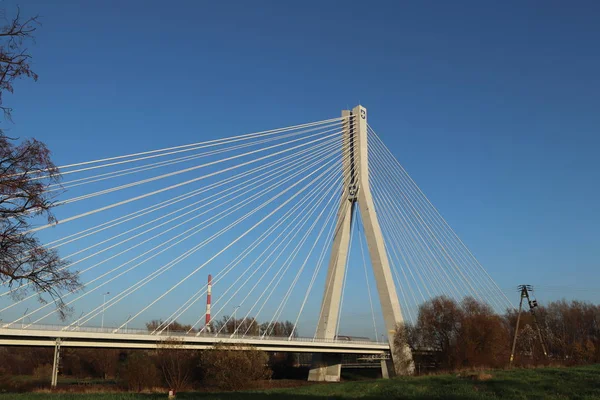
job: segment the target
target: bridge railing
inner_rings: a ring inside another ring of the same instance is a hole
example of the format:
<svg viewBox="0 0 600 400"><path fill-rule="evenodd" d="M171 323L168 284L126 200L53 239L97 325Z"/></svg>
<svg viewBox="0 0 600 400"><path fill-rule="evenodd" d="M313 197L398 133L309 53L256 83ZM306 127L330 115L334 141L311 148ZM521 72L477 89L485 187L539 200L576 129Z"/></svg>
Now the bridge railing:
<svg viewBox="0 0 600 400"><path fill-rule="evenodd" d="M204 337L208 338L212 337L224 339L255 340L274 340L304 342L333 343L381 344L387 343L377 341L350 339L319 339L311 337L267 336L259 336L223 334L219 334L204 332L198 334L198 332L176 331L165 330L157 334L153 334L146 329L132 328L94 327L86 326L67 326L56 324L36 324L7 323L0 325L0 329L6 329L18 331L50 331L77 332L134 335L144 335L156 337Z"/></svg>

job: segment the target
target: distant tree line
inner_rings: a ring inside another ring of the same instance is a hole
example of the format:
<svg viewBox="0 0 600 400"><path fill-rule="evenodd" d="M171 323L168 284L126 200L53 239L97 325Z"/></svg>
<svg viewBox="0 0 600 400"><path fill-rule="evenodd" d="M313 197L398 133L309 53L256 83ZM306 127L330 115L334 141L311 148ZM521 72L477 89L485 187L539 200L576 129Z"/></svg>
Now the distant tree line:
<svg viewBox="0 0 600 400"><path fill-rule="evenodd" d="M291 321L257 322L255 318L241 318L237 319L230 316L226 315L219 319L210 322L210 332L206 329L198 329L194 328L190 325L182 324L176 321L171 322L167 324L161 320L153 320L145 324L150 333L156 330L163 330L163 332L193 332L198 333L200 330L207 333L236 334L240 336L260 336L258 335L288 337L291 335L297 338L297 331Z"/></svg>
<svg viewBox="0 0 600 400"><path fill-rule="evenodd" d="M156 350L83 349L63 347L61 354L61 375L77 378L90 378L107 379L127 390L138 391L155 387L165 387L179 389L210 386L223 389L234 389L251 387L281 370L296 364L295 357L283 354L267 354L242 345L245 352L220 343L208 351L185 350L180 336L166 337ZM517 315L515 310L509 310L503 315L496 314L488 305L467 297L461 303L443 296L432 299L421 306L415 324L398 328L396 339L409 345L417 362L422 364L416 371L426 372L428 367L446 370L484 367L489 368L502 368L508 365ZM531 316L527 311L522 314L514 366L553 364L573 365L600 362L600 306L578 301L569 302L562 300L538 307L536 311L548 357L544 356ZM29 382L12 377L27 375L36 377L47 387L54 349L29 347L0 347L0 390L11 390L20 382ZM289 336L294 326L289 321L270 324L260 324L250 319L237 319L225 317L214 322L213 330L222 328L222 333L231 334L239 327L249 328L248 335L266 332L274 336ZM173 322L170 326L173 332L190 330L191 326ZM150 331L165 325L161 321L151 321L146 326ZM428 355L425 366L424 354Z"/></svg>
<svg viewBox="0 0 600 400"><path fill-rule="evenodd" d="M416 324L398 328L397 337L406 340L418 361L423 354L429 354L427 367L449 370L476 367L504 367L508 365L516 324L517 310L509 310L503 315L496 314L489 305L469 297L461 302L442 296L431 299L420 306ZM542 347L531 314L527 312L522 312L514 363L517 366L547 364L547 363L568 365L600 362L600 306L578 301L568 302L562 299L537 308L536 313L548 357L543 354Z"/></svg>
<svg viewBox="0 0 600 400"><path fill-rule="evenodd" d="M199 332L191 326L174 321L167 325L160 320L152 320L145 325L150 332L165 327L164 341L159 344L157 350L92 349L63 347L61 353L60 374L71 378L105 380L104 384L111 384L126 390L135 391L163 387L179 390L195 387L206 386L229 390L252 387L262 381L271 377L274 370L276 375L296 364L296 357L292 354L268 354L240 344L243 351L229 345L217 344L213 349L202 351L185 349L181 336L168 334L178 332ZM31 347L0 347L0 391L25 390L49 385L54 349ZM211 332L215 333L220 330L224 334L233 334L237 328L240 338L246 330L248 336L266 333L271 336L290 336L294 331L294 324L288 321L259 324L256 320L249 318L236 319L226 316L213 322ZM27 375L34 379L22 380L17 377Z"/></svg>
<svg viewBox="0 0 600 400"><path fill-rule="evenodd" d="M166 388L178 391L194 388L207 387L230 390L255 387L263 381L271 378L272 370L280 365L281 360L276 356L242 345L243 351L231 346L217 343L212 349L202 351L185 349L177 339L169 339L159 345L157 350L91 349L63 347L61 351L60 373L62 377L69 377L72 382L93 382L99 386L138 392L149 389ZM38 388L45 388L49 386L52 368L53 349L32 347L0 347L0 358L3 362L0 368L0 393L4 392L27 391Z"/></svg>

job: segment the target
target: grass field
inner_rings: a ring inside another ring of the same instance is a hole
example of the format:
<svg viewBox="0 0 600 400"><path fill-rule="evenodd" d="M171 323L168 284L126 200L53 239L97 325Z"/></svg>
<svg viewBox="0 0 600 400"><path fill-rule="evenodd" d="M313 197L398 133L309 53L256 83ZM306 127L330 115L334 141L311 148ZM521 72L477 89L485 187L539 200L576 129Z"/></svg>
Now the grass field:
<svg viewBox="0 0 600 400"><path fill-rule="evenodd" d="M546 399L600 399L600 365L582 367L561 368L518 369L508 371L492 371L487 379L479 380L471 376L444 375L417 377L405 377L388 380L378 380L332 384L317 384L288 389L278 389L232 393L180 393L176 399L203 399L207 400L220 399L226 400L231 399L251 400L284 398L289 399L351 399L355 398L370 399ZM166 399L166 394L100 393L94 394L34 393L12 394L0 394L0 400L14 399L19 400L78 400L82 399L99 400L137 400Z"/></svg>

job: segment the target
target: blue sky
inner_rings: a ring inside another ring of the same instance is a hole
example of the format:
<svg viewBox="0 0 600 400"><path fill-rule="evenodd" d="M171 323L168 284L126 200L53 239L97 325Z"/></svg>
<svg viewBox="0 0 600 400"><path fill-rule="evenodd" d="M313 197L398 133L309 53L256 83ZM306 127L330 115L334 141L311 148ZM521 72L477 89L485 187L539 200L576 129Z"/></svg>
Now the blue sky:
<svg viewBox="0 0 600 400"><path fill-rule="evenodd" d="M598 302L600 273L600 161L599 152L600 101L599 2L521 1L489 2L468 1L286 2L278 1L226 2L88 1L29 1L20 5L23 15L40 14L42 23L30 48L39 82L19 81L5 103L14 108L10 135L39 138L52 149L57 165L201 141L333 117L360 102L369 109L369 122L502 288L510 289L523 282L539 286L538 299L577 298Z"/></svg>

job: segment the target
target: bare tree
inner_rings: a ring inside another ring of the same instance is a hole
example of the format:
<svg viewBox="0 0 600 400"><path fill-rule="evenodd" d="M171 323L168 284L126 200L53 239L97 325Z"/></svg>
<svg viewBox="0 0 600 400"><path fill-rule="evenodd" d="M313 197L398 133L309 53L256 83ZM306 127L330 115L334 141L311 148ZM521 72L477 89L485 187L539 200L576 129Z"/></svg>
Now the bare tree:
<svg viewBox="0 0 600 400"><path fill-rule="evenodd" d="M270 379L272 372L267 365L268 361L268 355L264 352L243 344L232 345L218 343L213 348L203 352L201 355L201 364L204 375L204 384L226 390L236 390L250 388L259 381L263 380Z"/></svg>
<svg viewBox="0 0 600 400"><path fill-rule="evenodd" d="M460 333L461 325L464 315L460 307L454 300L444 296L432 298L432 299L422 304L419 308L419 313L416 326L419 332L420 340L425 347L438 353L442 368L447 369L451 369L455 366L456 358L456 348Z"/></svg>
<svg viewBox="0 0 600 400"><path fill-rule="evenodd" d="M165 381L170 388L178 392L188 387L192 376L193 369L198 363L198 352L186 349L182 340L175 338L171 338L159 344L157 351L157 362L159 367L163 374Z"/></svg>
<svg viewBox="0 0 600 400"><path fill-rule="evenodd" d="M28 292L36 292L41 302L45 301L42 294L49 294L57 304L61 317L65 316L67 310L61 298L62 291L74 291L81 287L77 273L66 269L67 262L61 259L56 250L44 248L31 230L33 221L42 218L49 222L56 221L50 209L56 204L48 191L48 186L59 182L60 177L59 172L50 157L50 152L44 144L34 139L25 140L20 143L9 137L0 128L0 284L8 286L15 298ZM37 17L22 19L18 9L16 16L7 21L6 25L0 28L0 108L3 112L6 120L11 120L11 109L3 103L3 94L7 91L12 94L14 81L20 78L29 78L37 80L37 75L31 70L30 59L25 43L32 40L38 21Z"/></svg>
<svg viewBox="0 0 600 400"><path fill-rule="evenodd" d="M153 361L153 358L149 355L147 351L141 350L136 350L129 354L126 361L122 366L119 373L121 380L121 384L125 386L128 390L140 392L145 389L149 389L159 386L161 381L160 372Z"/></svg>
<svg viewBox="0 0 600 400"><path fill-rule="evenodd" d="M24 77L37 81L38 75L32 71L30 63L31 57L26 47L23 47L27 41L33 40L33 34L39 24L38 16L33 17L26 19L21 19L20 11L17 7L16 15L5 24L0 30L0 108L4 113L6 119L11 120L11 113L12 109L3 104L3 93L6 91L13 93L13 82L17 79ZM5 16L7 11L1 10L0 14Z"/></svg>
<svg viewBox="0 0 600 400"><path fill-rule="evenodd" d="M488 304L478 301L471 297L466 297L460 304L463 315L460 331L458 338L456 351L457 361L457 366L462 367L478 366L495 367L500 367L504 365L509 357L509 351L510 335L503 322L502 318L494 312Z"/></svg>

